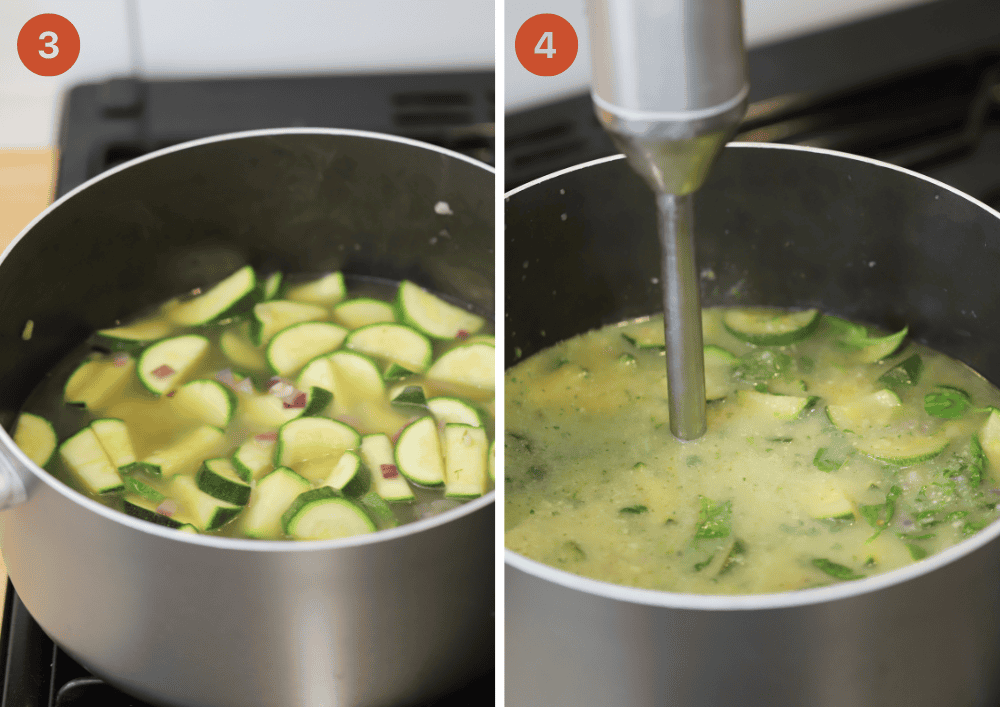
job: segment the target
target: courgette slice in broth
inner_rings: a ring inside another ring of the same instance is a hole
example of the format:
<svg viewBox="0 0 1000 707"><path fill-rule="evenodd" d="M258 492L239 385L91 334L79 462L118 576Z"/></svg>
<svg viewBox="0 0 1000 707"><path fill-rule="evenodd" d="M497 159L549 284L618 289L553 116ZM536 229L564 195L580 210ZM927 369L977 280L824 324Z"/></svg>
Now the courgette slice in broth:
<svg viewBox="0 0 1000 707"><path fill-rule="evenodd" d="M822 319L819 309L812 309L794 312L778 312L766 310L753 310L731 309L726 311L723 317L723 325L733 336L748 343L761 346L784 346L806 339L816 331Z"/></svg>
<svg viewBox="0 0 1000 707"><path fill-rule="evenodd" d="M212 287L207 291L168 309L166 314L171 321L182 326L198 326L208 324L248 309L254 298L257 288L256 274L251 266L245 266Z"/></svg>
<svg viewBox="0 0 1000 707"><path fill-rule="evenodd" d="M57 436L51 423L43 417L29 413L21 413L18 419L13 439L20 449L35 463L40 467L44 467L49 461L57 446Z"/></svg>
<svg viewBox="0 0 1000 707"><path fill-rule="evenodd" d="M439 339L465 338L478 332L485 324L485 319L462 308L449 303L409 281L403 281L399 286L397 294L397 304L405 322L428 336Z"/></svg>

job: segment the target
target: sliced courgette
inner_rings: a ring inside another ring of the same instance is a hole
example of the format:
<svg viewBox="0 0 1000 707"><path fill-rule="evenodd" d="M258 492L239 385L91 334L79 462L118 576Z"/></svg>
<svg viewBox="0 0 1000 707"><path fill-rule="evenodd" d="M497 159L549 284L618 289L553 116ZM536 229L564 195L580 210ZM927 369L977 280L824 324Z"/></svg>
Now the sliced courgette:
<svg viewBox="0 0 1000 707"><path fill-rule="evenodd" d="M249 337L249 322L240 322L226 328L220 336L219 345L224 355L237 367L247 371L262 372L268 370L267 364L263 350L254 346Z"/></svg>
<svg viewBox="0 0 1000 707"><path fill-rule="evenodd" d="M405 415L418 415L427 414L429 410L425 393L421 386L413 385L405 386L400 391L393 391L390 395L392 406Z"/></svg>
<svg viewBox="0 0 1000 707"><path fill-rule="evenodd" d="M222 430L208 425L203 425L185 435L180 439L167 447L153 452L138 463L142 470L153 475L166 477L181 474L192 475L204 459L214 456L220 451L224 443L224 434Z"/></svg>
<svg viewBox="0 0 1000 707"><path fill-rule="evenodd" d="M439 396L427 400L427 407L439 424L457 423L473 426L482 426L482 420L478 410L474 406L463 400L452 397Z"/></svg>
<svg viewBox="0 0 1000 707"><path fill-rule="evenodd" d="M723 398L730 394L733 389L732 372L738 360L736 356L722 347L711 345L704 346L704 364L707 400L715 400Z"/></svg>
<svg viewBox="0 0 1000 707"><path fill-rule="evenodd" d="M359 455L352 452L345 452L322 483L326 485L341 491L346 495L352 497L360 497L370 489L370 475L362 463Z"/></svg>
<svg viewBox="0 0 1000 707"><path fill-rule="evenodd" d="M980 433L980 443L989 463L990 467L1000 473L1000 412L995 408L991 408L989 416Z"/></svg>
<svg viewBox="0 0 1000 707"><path fill-rule="evenodd" d="M231 316L249 308L253 300L257 285L256 275L252 267L245 266L206 291L169 309L166 316L173 322L182 326L198 326L208 324L220 319Z"/></svg>
<svg viewBox="0 0 1000 707"><path fill-rule="evenodd" d="M329 355L328 360L335 381L334 396L339 410L350 411L360 405L379 405L385 398L385 388L377 366L371 359L364 355L353 351L342 350Z"/></svg>
<svg viewBox="0 0 1000 707"><path fill-rule="evenodd" d="M273 462L275 442L251 438L242 444L234 453L232 457L233 464L241 478L245 480L252 479L260 479L268 473L273 470Z"/></svg>
<svg viewBox="0 0 1000 707"><path fill-rule="evenodd" d="M280 376L294 375L309 362L316 357L333 351L339 347L347 335L347 330L339 325L326 322L307 322L293 325L277 333L271 340L266 349L266 358L270 368Z"/></svg>
<svg viewBox="0 0 1000 707"><path fill-rule="evenodd" d="M200 379L186 383L178 388L172 400L172 404L183 415L209 425L223 429L227 428L235 413L238 402L236 394L229 388L218 381L207 379Z"/></svg>
<svg viewBox="0 0 1000 707"><path fill-rule="evenodd" d="M391 304L381 301L368 298L356 298L338 303L332 310L332 320L349 329L357 329L368 325L380 323L392 323L396 322L395 310Z"/></svg>
<svg viewBox="0 0 1000 707"><path fill-rule="evenodd" d="M289 421L303 416L305 409L292 407L285 404L282 399L266 393L243 397L239 406L239 422L255 431L272 430Z"/></svg>
<svg viewBox="0 0 1000 707"><path fill-rule="evenodd" d="M444 383L473 388L484 391L493 391L495 387L495 348L487 344L469 344L452 349L441 356L428 370L426 374L428 379Z"/></svg>
<svg viewBox="0 0 1000 707"><path fill-rule="evenodd" d="M162 340L149 346L141 355L138 362L138 375L140 381L146 389L155 394L160 395L175 389L182 384L209 352L209 341L205 337L197 335L183 335Z"/></svg>
<svg viewBox="0 0 1000 707"><path fill-rule="evenodd" d="M909 466L932 459L942 453L949 444L949 439L942 434L933 434L929 436L920 436L908 433L885 437L865 437L854 442L854 447L867 456L899 466Z"/></svg>
<svg viewBox="0 0 1000 707"><path fill-rule="evenodd" d="M485 324L485 319L466 310L451 304L423 289L409 281L403 281L399 286L397 294L397 304L405 323L434 338L443 339L465 338L479 331Z"/></svg>
<svg viewBox="0 0 1000 707"><path fill-rule="evenodd" d="M163 497L159 500L154 500L145 496L131 494L122 497L122 510L127 514L145 521L171 528L177 529L186 524L186 520L177 516L176 512L168 514L165 507L161 506Z"/></svg>
<svg viewBox="0 0 1000 707"><path fill-rule="evenodd" d="M376 526L363 509L341 496L331 487L326 486L304 492L296 497L281 519L282 527L286 535L297 540L322 540L335 539L371 533L376 530Z"/></svg>
<svg viewBox="0 0 1000 707"><path fill-rule="evenodd" d="M319 304L330 308L345 298L346 294L346 288L342 272L335 272L312 281L289 288L286 298L295 301Z"/></svg>
<svg viewBox="0 0 1000 707"><path fill-rule="evenodd" d="M361 442L360 455L365 465L370 470L372 487L377 494L387 501L409 501L414 499L415 495L406 480L400 473L395 459L392 445L387 435L380 433L363 436Z"/></svg>
<svg viewBox="0 0 1000 707"><path fill-rule="evenodd" d="M107 346L113 350L133 350L165 337L172 333L174 327L162 316L141 320L131 324L98 330L95 337L97 342Z"/></svg>
<svg viewBox="0 0 1000 707"><path fill-rule="evenodd" d="M51 423L43 417L29 413L21 413L18 418L13 440L24 453L35 463L40 467L44 467L49 461L57 445L57 436Z"/></svg>
<svg viewBox="0 0 1000 707"><path fill-rule="evenodd" d="M302 417L283 424L279 430L275 448L274 465L279 466L293 467L301 462L328 456L339 456L348 451L357 449L361 441L360 435L348 425L342 422L320 417Z"/></svg>
<svg viewBox="0 0 1000 707"><path fill-rule="evenodd" d="M277 298L280 293L284 280L282 272L278 271L268 276L264 281L262 286L261 301L267 301Z"/></svg>
<svg viewBox="0 0 1000 707"><path fill-rule="evenodd" d="M180 503L182 515L201 531L209 531L214 530L234 519L244 507L218 499L199 489L194 478L186 475L179 475L172 479L170 485L170 495Z"/></svg>
<svg viewBox="0 0 1000 707"><path fill-rule="evenodd" d="M87 427L63 442L59 448L62 459L87 490L94 494L105 494L120 491L125 487L120 475L104 450L96 434L91 428Z"/></svg>
<svg viewBox="0 0 1000 707"><path fill-rule="evenodd" d="M884 389L843 405L829 405L826 410L829 419L839 430L865 434L874 429L883 428L889 424L901 406L901 402L899 396L891 390Z"/></svg>
<svg viewBox="0 0 1000 707"><path fill-rule="evenodd" d="M445 483L445 465L437 425L433 417L426 416L418 419L406 426L399 435L395 451L395 462L398 469L408 480L419 485L434 487Z"/></svg>
<svg viewBox="0 0 1000 707"><path fill-rule="evenodd" d="M85 407L92 410L100 408L122 388L131 376L136 366L134 359L120 354L112 358L98 358L87 360L72 373L64 388L64 400L66 404Z"/></svg>
<svg viewBox="0 0 1000 707"><path fill-rule="evenodd" d="M808 407L813 398L801 396L776 395L749 390L740 390L736 393L738 403L750 410L752 415L769 416L783 420L792 420L798 418Z"/></svg>
<svg viewBox="0 0 1000 707"><path fill-rule="evenodd" d="M445 469L445 495L450 498L473 498L485 494L487 486L488 440L484 428L458 424L447 424L444 431L446 468Z"/></svg>
<svg viewBox="0 0 1000 707"><path fill-rule="evenodd" d="M723 317L723 325L732 335L741 340L755 345L766 346L784 346L804 340L814 333L822 320L822 314L816 309L793 312L766 310L754 310L732 309L726 311Z"/></svg>
<svg viewBox="0 0 1000 707"><path fill-rule="evenodd" d="M409 370L419 373L426 371L432 360L432 347L429 339L414 328L400 324L383 323L371 325L354 330L349 334L344 343L345 348L360 352L379 359L399 364Z"/></svg>
<svg viewBox="0 0 1000 707"><path fill-rule="evenodd" d="M93 421L90 426L94 431L98 439L113 465L121 473L130 473L135 470L137 458L127 425L122 420L115 418L104 418Z"/></svg>
<svg viewBox="0 0 1000 707"><path fill-rule="evenodd" d="M276 539L282 536L281 518L284 513L299 495L310 489L309 482L289 468L279 467L265 476L259 481L243 514L242 521L244 532L248 537L263 539Z"/></svg>
<svg viewBox="0 0 1000 707"><path fill-rule="evenodd" d="M231 504L241 506L245 505L249 499L251 491L250 476L244 477L228 458L215 458L205 460L196 475L196 482L199 489L213 497Z"/></svg>
<svg viewBox="0 0 1000 707"><path fill-rule="evenodd" d="M322 321L327 318L327 310L320 306L312 304L282 300L272 300L255 305L253 309L253 315L248 327L248 335L251 343L255 346L266 346L275 334L295 324L307 322Z"/></svg>

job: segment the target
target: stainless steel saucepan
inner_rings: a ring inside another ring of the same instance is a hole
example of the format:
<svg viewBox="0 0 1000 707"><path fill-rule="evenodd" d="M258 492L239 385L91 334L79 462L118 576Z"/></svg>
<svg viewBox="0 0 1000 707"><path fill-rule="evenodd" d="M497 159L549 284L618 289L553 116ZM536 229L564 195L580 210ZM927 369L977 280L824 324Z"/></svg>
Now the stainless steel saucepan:
<svg viewBox="0 0 1000 707"><path fill-rule="evenodd" d="M431 699L490 670L493 662L493 493L436 517L364 537L311 543L261 542L181 534L122 515L75 492L31 463L8 436L20 405L48 370L91 332L191 288L220 279L242 265L310 274L333 271L414 281L471 304L490 317L494 309L494 176L490 168L451 152L401 138L344 130L288 129L226 135L168 148L104 173L61 198L30 224L0 259L0 485L3 491L2 551L12 582L28 610L58 645L95 674L152 704L195 707L412 705ZM21 338L27 320L35 322L32 338Z"/></svg>
<svg viewBox="0 0 1000 707"><path fill-rule="evenodd" d="M505 587L505 678L507 707L717 707L724 704L745 707L995 707L1000 699L1000 526L995 524L958 545L908 567L860 581L789 593L754 596L700 596L628 588L576 576L507 551ZM965 362L995 383L1000 383L1000 214L950 187L908 171L862 158L821 150L775 145L728 145L696 200L696 240L703 303L819 307L827 312L896 329L908 324L914 338ZM506 288L506 364L589 329L660 310L659 250L654 209L647 188L618 157L560 172L514 191L506 201ZM1000 480L1000 469L991 469L994 485Z"/></svg>

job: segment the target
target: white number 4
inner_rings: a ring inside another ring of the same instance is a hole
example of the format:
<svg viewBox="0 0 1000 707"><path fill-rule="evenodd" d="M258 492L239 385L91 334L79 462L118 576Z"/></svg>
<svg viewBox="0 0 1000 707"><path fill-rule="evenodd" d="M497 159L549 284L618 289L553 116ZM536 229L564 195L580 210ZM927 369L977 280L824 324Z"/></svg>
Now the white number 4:
<svg viewBox="0 0 1000 707"><path fill-rule="evenodd" d="M553 31L548 31L543 33L534 50L534 54L545 54L547 58L551 59L556 52L556 50L553 46Z"/></svg>

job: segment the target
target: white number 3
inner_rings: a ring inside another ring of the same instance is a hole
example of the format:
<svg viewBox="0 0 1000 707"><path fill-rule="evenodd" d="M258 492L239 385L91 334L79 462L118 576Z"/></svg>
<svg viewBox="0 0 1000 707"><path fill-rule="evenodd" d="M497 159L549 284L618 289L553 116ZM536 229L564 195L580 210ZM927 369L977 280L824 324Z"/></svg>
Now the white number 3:
<svg viewBox="0 0 1000 707"><path fill-rule="evenodd" d="M58 37L55 32L49 31L44 31L39 37L40 40L44 40L49 37L49 41L44 44L44 46L52 51L47 52L44 50L39 50L39 53L42 58L49 59L55 58L59 52L59 48L56 44Z"/></svg>
<svg viewBox="0 0 1000 707"><path fill-rule="evenodd" d="M534 54L545 54L550 60L556 52L556 50L553 46L553 31L548 31L543 33L534 50Z"/></svg>

